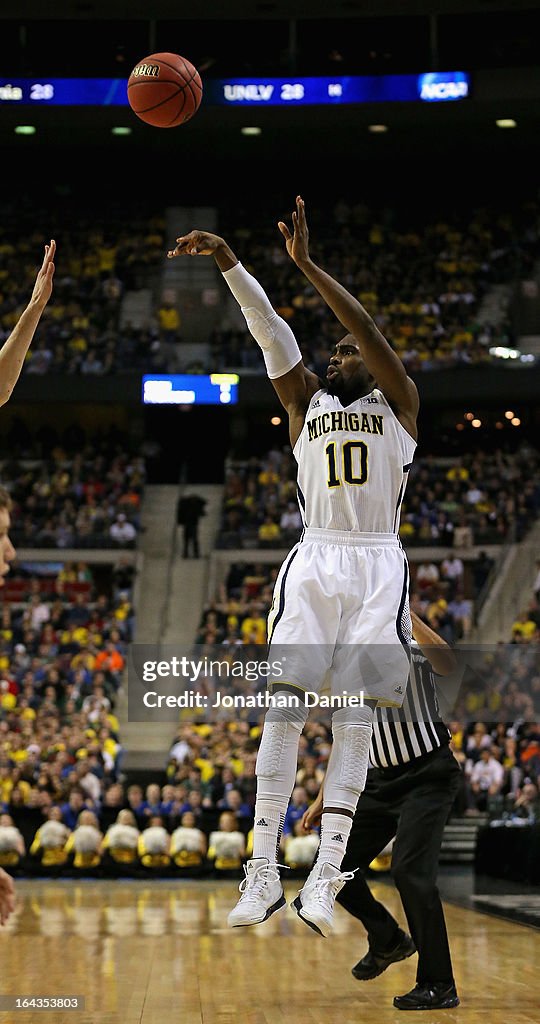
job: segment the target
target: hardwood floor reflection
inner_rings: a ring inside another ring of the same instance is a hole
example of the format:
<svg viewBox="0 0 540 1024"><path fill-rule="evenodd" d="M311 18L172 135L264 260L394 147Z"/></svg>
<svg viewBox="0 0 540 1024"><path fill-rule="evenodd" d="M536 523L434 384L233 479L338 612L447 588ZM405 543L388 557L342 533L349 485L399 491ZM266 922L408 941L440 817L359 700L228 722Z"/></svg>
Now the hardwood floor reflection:
<svg viewBox="0 0 540 1024"><path fill-rule="evenodd" d="M236 883L156 881L150 882L18 881L18 908L6 927L0 930L1 994L55 996L84 995L85 1010L65 1012L20 1011L0 1013L0 1024L65 1024L239 1024L358 1024L367 1019L386 1024L403 1021L403 1014L392 1007L392 996L408 991L415 983L416 957L395 965L373 982L359 983L351 976L350 968L366 951L365 932L338 906L333 936L325 940L313 933L288 908L256 928L229 930L225 918L236 899ZM421 1015L425 1024L537 1024L540 1002L539 931L451 905L445 905L458 989L463 1004L457 1009ZM397 893L379 882L373 889L405 925ZM294 898L298 885L285 884L288 901Z"/></svg>

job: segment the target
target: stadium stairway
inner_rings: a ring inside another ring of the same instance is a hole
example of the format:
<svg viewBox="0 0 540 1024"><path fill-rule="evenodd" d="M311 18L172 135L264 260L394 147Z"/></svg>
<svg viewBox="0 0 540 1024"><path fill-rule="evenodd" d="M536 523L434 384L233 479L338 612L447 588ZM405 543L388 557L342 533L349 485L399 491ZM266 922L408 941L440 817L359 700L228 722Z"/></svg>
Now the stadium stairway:
<svg viewBox="0 0 540 1024"><path fill-rule="evenodd" d="M478 622L468 643L489 644L496 644L500 641L509 642L513 623L521 611L526 608L532 596L532 590L535 573L535 564L540 548L540 522L536 522L522 543L509 545L502 558L498 574L482 607L478 618Z"/></svg>
<svg viewBox="0 0 540 1024"><path fill-rule="evenodd" d="M200 346L202 355L207 352L207 339L213 328L220 323L223 311L222 306L223 294L227 289L213 259L184 257L164 262L161 278L159 299L170 299L181 313L181 335L186 342ZM166 236L173 247L176 238L197 227L209 231L217 231L217 212L215 208L205 207L170 207L166 209Z"/></svg>
<svg viewBox="0 0 540 1024"><path fill-rule="evenodd" d="M513 285L509 284L494 284L485 294L479 308L476 319L481 326L491 326L497 328L501 326L505 321L512 298Z"/></svg>
<svg viewBox="0 0 540 1024"><path fill-rule="evenodd" d="M122 300L120 319L120 327L124 328L129 325L136 329L144 328L148 326L152 323L154 318L153 307L153 296L151 288L138 289L140 290L126 292Z"/></svg>
<svg viewBox="0 0 540 1024"><path fill-rule="evenodd" d="M139 545L142 566L136 588L135 601L137 616L135 644L153 644L155 651L152 657L181 656L193 644L199 623L202 608L207 599L209 553L213 547L220 519L222 487L215 485L197 485L196 492L207 501L206 513L199 523L200 559L182 559L182 528L176 525L176 505L182 490L174 485L146 487L142 510L142 531ZM144 722L130 722L128 716L128 695L124 694L118 708L122 743L126 750L122 770L130 780L159 781L166 764L168 751L175 732L175 722L164 722L152 719L152 709L146 709ZM174 645L174 649L166 653L162 651L163 645Z"/></svg>
<svg viewBox="0 0 540 1024"><path fill-rule="evenodd" d="M540 335L539 331L540 315L540 261L536 261L528 276L527 280L516 282L512 307L512 322L518 339L517 343L519 350L523 353L540 355Z"/></svg>
<svg viewBox="0 0 540 1024"><path fill-rule="evenodd" d="M470 864L474 863L477 836L478 830L488 821L488 815L482 813L472 816L452 817L447 824L444 831L439 860L441 864Z"/></svg>

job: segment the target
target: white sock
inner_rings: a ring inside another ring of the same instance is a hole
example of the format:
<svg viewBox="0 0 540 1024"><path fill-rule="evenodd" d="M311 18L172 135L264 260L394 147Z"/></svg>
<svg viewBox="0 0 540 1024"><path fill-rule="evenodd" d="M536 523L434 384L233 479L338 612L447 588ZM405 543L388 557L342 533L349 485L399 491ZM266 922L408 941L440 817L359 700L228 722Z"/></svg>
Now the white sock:
<svg viewBox="0 0 540 1024"><path fill-rule="evenodd" d="M283 807L276 801L266 799L259 796L256 801L254 823L253 858L262 857L267 858L270 864L276 864L279 856L279 849L288 802L288 799L284 801Z"/></svg>
<svg viewBox="0 0 540 1024"><path fill-rule="evenodd" d="M352 827L352 818L345 814L333 812L323 812L321 823L321 839L317 856L317 864L328 863L339 869L345 854L347 843Z"/></svg>

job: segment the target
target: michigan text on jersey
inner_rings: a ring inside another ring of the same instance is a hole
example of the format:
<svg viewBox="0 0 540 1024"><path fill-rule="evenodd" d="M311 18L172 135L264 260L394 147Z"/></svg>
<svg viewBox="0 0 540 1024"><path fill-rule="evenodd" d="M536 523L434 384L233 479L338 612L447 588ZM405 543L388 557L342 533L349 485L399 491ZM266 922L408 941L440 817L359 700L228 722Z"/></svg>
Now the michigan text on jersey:
<svg viewBox="0 0 540 1024"><path fill-rule="evenodd" d="M336 431L362 432L372 434L384 435L384 415L362 413L361 417L356 413L348 413L343 410L323 413L307 421L308 441L316 439L323 435Z"/></svg>

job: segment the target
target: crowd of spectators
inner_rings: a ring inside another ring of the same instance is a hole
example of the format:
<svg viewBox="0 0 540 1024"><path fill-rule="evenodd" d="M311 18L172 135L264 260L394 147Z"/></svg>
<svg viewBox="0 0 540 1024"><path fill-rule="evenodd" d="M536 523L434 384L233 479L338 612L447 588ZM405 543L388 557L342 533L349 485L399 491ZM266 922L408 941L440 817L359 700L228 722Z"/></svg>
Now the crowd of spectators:
<svg viewBox="0 0 540 1024"><path fill-rule="evenodd" d="M256 786L255 767L263 714L245 709L211 724L190 712L171 746L162 784L128 784L121 770L122 750L114 708L133 619L126 596L128 569L119 563L110 596L96 595L94 603L81 595L70 604L29 600L27 609L3 610L0 660L0 863L16 872L45 874L147 877L153 875L240 876L243 862L250 856ZM515 823L539 820L540 730L537 713L540 687L536 646L540 613L535 597L525 616L537 629L513 630L513 641L485 653L483 671L465 682L450 723L452 749L465 770L453 814L487 814ZM279 565L235 563L215 600L203 609L196 643L227 658L257 657L265 643L265 619ZM296 782L285 824L281 852L284 864L301 874L310 868L319 841L316 829L306 836L300 828L301 817L318 792L331 750L331 722L309 719L300 741ZM439 581L448 583L448 596L460 591L464 564L451 551L440 567ZM54 581L58 590L77 581L91 583L87 565L66 567L64 579ZM439 622L420 588L412 597L413 608L442 632ZM237 680L236 692L245 693L244 680ZM39 622L45 603L50 617ZM424 577L433 585L428 562Z"/></svg>
<svg viewBox="0 0 540 1024"><path fill-rule="evenodd" d="M11 870L38 873L151 874L238 874L251 848L256 781L255 764L263 719L248 710L213 724L190 721L181 726L170 752L163 785L128 784L122 770L123 751L116 709L128 644L133 634L133 567L122 559L112 570L108 587L97 586L92 569L85 563L67 564L55 578L31 578L18 602L5 600L0 618L0 864ZM513 822L539 820L540 752L538 641L540 637L540 564L533 597L514 622L510 641L484 655L484 672L466 681L450 724L454 754L465 770L453 813L481 814ZM494 503L509 527L523 508L523 531L537 513L538 491L526 481L539 456L528 448L512 460L504 453L472 455L458 461L423 459L410 482L410 497L401 521L440 523L441 511L460 529L450 504L472 506L475 514L489 516L491 511L478 505ZM266 619L280 562L233 563L222 586L202 612L195 643L210 651L219 646L228 657L258 655L266 639ZM474 600L487 580L493 563L484 551L472 562L461 558L447 541L440 558L413 562L411 607L450 643L467 637L474 614ZM236 511L263 526L278 519L288 546L297 540L300 527L296 511L294 464L289 450L228 467L225 494L225 521ZM309 720L300 741L296 783L281 842L284 863L301 873L310 867L317 848L318 831L303 835L299 822L318 791L331 749L330 723ZM141 495L145 469L139 461L116 451L110 464L95 448L84 449L79 463L54 448L49 476L36 479L50 486L63 475L75 494L94 496L98 475L116 496L128 485ZM20 477L14 478L13 495L16 503Z"/></svg>
<svg viewBox="0 0 540 1024"><path fill-rule="evenodd" d="M50 443L38 443L34 437L28 444L10 446L10 454L0 459L0 476L13 501L11 537L16 548L135 548L140 524L140 508L145 482L145 464L143 458L131 450L125 437L112 433L108 435L87 437L83 432L77 445L73 436L67 445L54 436L49 439Z"/></svg>
<svg viewBox="0 0 540 1024"><path fill-rule="evenodd" d="M515 348L512 326L506 313L498 323L484 323L478 315L483 296L490 287L528 277L539 254L538 231L539 208L536 202L525 203L512 212L477 209L452 220L445 215L424 222L417 209L406 214L390 208L374 209L361 202L340 200L331 208L318 201L309 211L313 256L333 276L358 297L403 360L409 372L454 367L495 361L489 350L498 346ZM274 227L280 211L255 219L252 210L242 218L236 209L233 224L224 219L220 229L244 264L259 278L280 315L289 323L298 340L305 363L320 376L325 376L329 351L343 332L316 291L292 264ZM231 327L216 330L211 339L213 368L263 370L260 352L242 330ZM283 210L279 217L289 223L290 213Z"/></svg>
<svg viewBox="0 0 540 1024"><path fill-rule="evenodd" d="M90 565L65 563L60 573L37 576L17 581L24 584L13 601L5 592L0 617L0 844L0 862L11 867L13 830L18 828L17 849L26 856L32 848L39 861L42 848L40 837L49 835L53 849L66 842L77 824L92 828L109 807L115 808L121 786L123 749L116 707L122 685L128 644L132 638L134 623L133 595L134 567L121 558L108 572L102 569L98 585Z"/></svg>
<svg viewBox="0 0 540 1024"><path fill-rule="evenodd" d="M234 562L229 567L226 579L219 587L213 600L206 605L201 616L195 642L202 646L225 645L229 647L264 644L266 637L266 620L272 600L273 589L280 567L279 563L256 563ZM411 608L450 644L467 639L474 623L475 601L494 563L483 551L479 558L465 567L461 559L456 559L452 553L440 563L411 563L412 588L410 598ZM424 587L424 572L433 569L436 574L436 582L431 581ZM449 575L457 569L459 575Z"/></svg>
<svg viewBox="0 0 540 1024"><path fill-rule="evenodd" d="M212 724L192 721L180 726L169 753L165 783L142 785L112 781L98 806L87 797L80 782L75 782L67 799L50 803L40 813L41 825L27 836L9 801L5 801L0 820L0 861L12 870L40 873L146 876L159 875L240 877L243 862L252 854L253 822L256 786L255 765L262 722L237 720ZM529 824L540 819L540 722L510 715L506 705L502 717L494 715L489 722L472 718L453 719L450 723L451 749L463 768L462 785L453 808L454 815L489 815L494 823ZM285 821L281 849L282 862L301 875L314 863L319 837L317 828L306 835L301 828L302 815L316 796L325 773L331 748L331 724L309 719L301 737L295 785Z"/></svg>
<svg viewBox="0 0 540 1024"><path fill-rule="evenodd" d="M467 815L487 814L491 825L520 825L540 822L540 591L537 574L531 599L512 624L510 640L492 647L480 647L470 659L472 664L466 673L455 710L460 716L450 723L452 749L463 769L461 790L455 808ZM466 729L463 722L470 723Z"/></svg>
<svg viewBox="0 0 540 1024"><path fill-rule="evenodd" d="M461 788L455 807L460 813L474 816L487 813L492 823L530 824L540 822L540 723L537 719L529 720L517 719L512 725L503 720L490 725L482 721L475 722L466 733L459 721L451 722L452 749L463 769Z"/></svg>
<svg viewBox="0 0 540 1024"><path fill-rule="evenodd" d="M521 540L540 512L539 453L525 442L515 451L475 452L459 458L419 456L413 463L402 507L399 532L404 546L454 547L463 548ZM227 461L218 548L288 548L298 541L302 527L296 492L296 463L289 447L281 449L274 448L263 457Z"/></svg>
<svg viewBox="0 0 540 1024"><path fill-rule="evenodd" d="M454 219L442 215L422 222L418 209L408 214L393 208L369 208L366 203L341 199L330 208L318 201L310 212L315 258L362 302L412 372L495 361L489 349L515 347L512 326L506 313L495 324L478 317L482 298L490 286L528 277L538 255L538 205L532 200L511 212L476 209ZM57 232L58 251L53 300L44 313L36 340L27 356L23 373L38 375L50 373L94 375L158 371L203 373L235 369L265 372L259 350L242 329L225 322L209 335L207 357L182 357L182 312L175 295L163 294L143 324L135 326L122 315L122 301L127 291L152 287L161 273L168 244L163 212L111 208L106 222L101 211L84 210L73 200L65 206L63 222L70 226ZM320 297L291 263L275 229L276 211L243 213L235 208L234 223L228 223L229 211L219 210L220 229L247 267L259 277L279 312L295 331L307 366L322 377L325 373L330 349L340 332ZM2 207L0 221L0 344L6 340L24 306L43 244L42 232L36 226L45 216L21 203L16 208Z"/></svg>
<svg viewBox="0 0 540 1024"><path fill-rule="evenodd" d="M57 251L54 297L44 313L35 341L28 354L23 373L42 375L49 373L99 375L164 368L164 360L157 321L140 328L121 321L121 304L126 291L150 287L151 278L161 267L167 246L164 217L125 206L117 209L112 201L105 220L103 210L91 210L92 199L87 197L83 205L65 199L61 228L56 231ZM6 340L28 300L37 266L40 262L50 214L20 202L15 206L2 206L0 220L0 346Z"/></svg>

